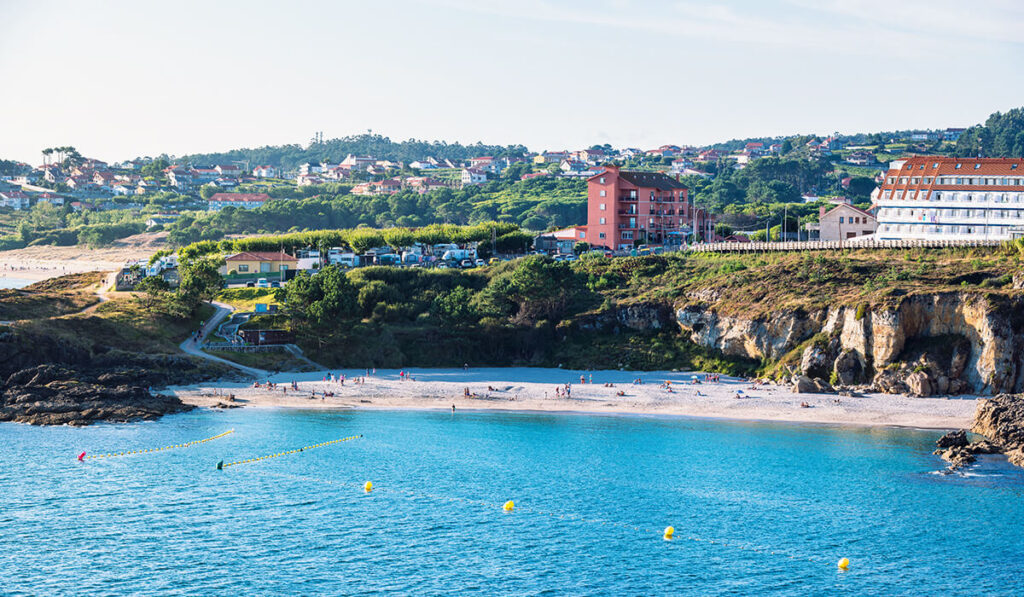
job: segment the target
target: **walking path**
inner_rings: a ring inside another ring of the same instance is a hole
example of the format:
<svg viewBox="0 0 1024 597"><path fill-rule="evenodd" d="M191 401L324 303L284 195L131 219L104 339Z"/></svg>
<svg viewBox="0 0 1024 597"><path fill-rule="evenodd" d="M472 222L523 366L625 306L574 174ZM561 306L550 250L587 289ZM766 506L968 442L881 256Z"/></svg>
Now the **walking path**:
<svg viewBox="0 0 1024 597"><path fill-rule="evenodd" d="M181 350L188 354L230 366L252 376L259 378L265 378L270 376L272 372L243 365L203 352L201 348L203 340L197 340L193 335L180 344ZM210 301L217 310L203 326L201 336L204 339L215 330L220 323L232 312L233 308L229 305L220 302Z"/></svg>

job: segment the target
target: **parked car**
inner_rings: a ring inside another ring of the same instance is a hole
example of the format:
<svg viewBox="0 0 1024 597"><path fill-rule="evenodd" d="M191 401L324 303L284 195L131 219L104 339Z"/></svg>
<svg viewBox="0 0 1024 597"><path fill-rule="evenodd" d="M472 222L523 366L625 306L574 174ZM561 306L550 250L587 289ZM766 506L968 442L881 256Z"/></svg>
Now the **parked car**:
<svg viewBox="0 0 1024 597"><path fill-rule="evenodd" d="M273 281L270 283L270 287L273 288L280 288L281 286L281 282L279 281Z"/></svg>
<svg viewBox="0 0 1024 597"><path fill-rule="evenodd" d="M256 287L261 288L270 288L270 284L266 278L259 278L256 283Z"/></svg>
<svg viewBox="0 0 1024 597"><path fill-rule="evenodd" d="M500 258L494 257L493 257L487 262L491 265L497 264L501 262Z"/></svg>
<svg viewBox="0 0 1024 597"><path fill-rule="evenodd" d="M246 282L245 286L248 287L255 287L256 285L256 283L252 281L248 281L250 282Z"/></svg>
<svg viewBox="0 0 1024 597"><path fill-rule="evenodd" d="M470 268L474 267L474 261L471 259L466 258L468 259L464 259L459 263L460 267L465 268Z"/></svg>
<svg viewBox="0 0 1024 597"><path fill-rule="evenodd" d="M480 267L486 265L486 261L480 258L476 258L474 262L475 266Z"/></svg>
<svg viewBox="0 0 1024 597"><path fill-rule="evenodd" d="M449 267L447 263L443 262L439 262L436 267L438 268L436 269L448 269Z"/></svg>

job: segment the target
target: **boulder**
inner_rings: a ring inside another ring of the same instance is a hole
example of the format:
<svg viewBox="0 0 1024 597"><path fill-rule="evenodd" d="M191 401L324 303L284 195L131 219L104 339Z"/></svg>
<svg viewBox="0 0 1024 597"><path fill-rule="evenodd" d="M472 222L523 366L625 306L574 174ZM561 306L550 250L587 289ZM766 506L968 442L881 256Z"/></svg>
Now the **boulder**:
<svg viewBox="0 0 1024 597"><path fill-rule="evenodd" d="M823 348L816 344L812 344L805 349L801 358L800 371L804 376L811 377L822 377L827 374L829 367L829 357L827 353Z"/></svg>
<svg viewBox="0 0 1024 597"><path fill-rule="evenodd" d="M986 437L1005 452L1024 448L1024 394L1001 394L992 398L979 401L971 430Z"/></svg>
<svg viewBox="0 0 1024 597"><path fill-rule="evenodd" d="M954 447L960 447L967 446L969 442L967 441L966 430L959 430L948 432L937 440L936 444L938 448L943 449Z"/></svg>
<svg viewBox="0 0 1024 597"><path fill-rule="evenodd" d="M835 360L833 364L833 370L837 382L841 385L853 385L859 383L862 379L864 375L866 367L859 353L853 350L848 349L844 349Z"/></svg>
<svg viewBox="0 0 1024 597"><path fill-rule="evenodd" d="M905 381L909 395L919 397L926 397L932 395L932 384L928 374L923 371L915 371L907 376Z"/></svg>
<svg viewBox="0 0 1024 597"><path fill-rule="evenodd" d="M935 381L935 393L939 395L944 395L948 393L950 385L950 378L944 375L940 375Z"/></svg>
<svg viewBox="0 0 1024 597"><path fill-rule="evenodd" d="M814 385L816 393L834 393L835 391L831 385L823 379L819 378L815 378L811 381Z"/></svg>
<svg viewBox="0 0 1024 597"><path fill-rule="evenodd" d="M795 393L816 393L817 388L813 381L808 377L801 375L797 375L792 378L792 391Z"/></svg>

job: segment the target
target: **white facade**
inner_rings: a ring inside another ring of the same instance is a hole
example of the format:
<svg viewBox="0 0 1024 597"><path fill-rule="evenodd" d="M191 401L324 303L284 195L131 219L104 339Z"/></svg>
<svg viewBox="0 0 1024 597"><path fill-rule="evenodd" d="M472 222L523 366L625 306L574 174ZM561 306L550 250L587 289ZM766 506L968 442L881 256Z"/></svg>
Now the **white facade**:
<svg viewBox="0 0 1024 597"><path fill-rule="evenodd" d="M1024 192L967 192L933 191L929 193L918 193L914 199L879 199L874 202L879 208L877 213L878 225L876 237L883 240L906 239L984 240L1006 240L1024 236Z"/></svg>
<svg viewBox="0 0 1024 597"><path fill-rule="evenodd" d="M892 162L881 186L871 195L877 210L878 228L876 237L882 240L909 239L950 240L1007 240L1024 236L1024 169L1022 160L990 158L937 158L921 157Z"/></svg>

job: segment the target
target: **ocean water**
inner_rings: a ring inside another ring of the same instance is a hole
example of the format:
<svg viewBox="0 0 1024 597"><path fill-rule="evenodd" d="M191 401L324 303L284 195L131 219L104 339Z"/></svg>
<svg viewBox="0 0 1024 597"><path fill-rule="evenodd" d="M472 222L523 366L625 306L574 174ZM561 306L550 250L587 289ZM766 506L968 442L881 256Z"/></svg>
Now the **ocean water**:
<svg viewBox="0 0 1024 597"><path fill-rule="evenodd" d="M30 284L34 281L33 280L14 277L0 276L0 289L21 288Z"/></svg>
<svg viewBox="0 0 1024 597"><path fill-rule="evenodd" d="M961 476L936 475L943 465L930 452L939 432L884 428L854 428L673 418L478 412L241 410L179 414L155 422L74 429L0 424L0 595L102 594L109 595L164 594L513 594L539 595L876 594L1020 595L1024 586L1020 565L1024 547L1024 474L994 457ZM159 447L213 436L232 428L232 435L183 449L77 462L76 455ZM217 471L216 465L358 434L363 438ZM851 559L849 572L836 570L840 556ZM675 540L661 539L666 525L675 526ZM516 501L513 512L501 511L506 500Z"/></svg>

